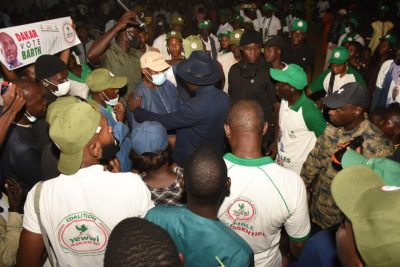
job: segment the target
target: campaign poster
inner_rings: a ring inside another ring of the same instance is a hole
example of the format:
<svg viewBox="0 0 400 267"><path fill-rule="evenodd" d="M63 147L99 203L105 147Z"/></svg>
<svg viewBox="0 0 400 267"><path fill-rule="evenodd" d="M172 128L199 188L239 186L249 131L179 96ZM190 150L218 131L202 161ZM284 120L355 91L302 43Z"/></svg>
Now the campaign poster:
<svg viewBox="0 0 400 267"><path fill-rule="evenodd" d="M54 54L81 43L72 25L72 19L69 17L55 19L28 24L0 29L0 62L10 70L16 69L35 62L38 57L43 54Z"/></svg>

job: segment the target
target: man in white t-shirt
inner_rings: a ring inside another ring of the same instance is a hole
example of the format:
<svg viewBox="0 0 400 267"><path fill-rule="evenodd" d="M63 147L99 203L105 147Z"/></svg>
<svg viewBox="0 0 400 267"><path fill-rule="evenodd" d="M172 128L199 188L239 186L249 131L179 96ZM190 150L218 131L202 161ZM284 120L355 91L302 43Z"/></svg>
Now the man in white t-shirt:
<svg viewBox="0 0 400 267"><path fill-rule="evenodd" d="M387 106L394 102L400 103L400 49L397 49L395 59L391 59L386 61L382 64L377 77L376 84L376 89L375 89L370 110L373 111L375 108ZM391 37L387 37L389 34L385 36L386 39Z"/></svg>
<svg viewBox="0 0 400 267"><path fill-rule="evenodd" d="M277 163L294 171L300 175L302 167L308 155L314 147L318 137L325 131L326 123L321 112L312 100L307 97L303 90L307 84L307 75L301 67L295 64L290 64L281 70L272 68L270 70L271 77L277 81L276 88L276 93L281 99L279 119L280 136L278 144L278 148Z"/></svg>
<svg viewBox="0 0 400 267"><path fill-rule="evenodd" d="M277 35L281 35L282 33L282 29L280 20L274 15L275 7L270 3L265 3L262 8L264 15L264 16L261 21L261 29L263 37L264 42L270 38L272 36Z"/></svg>
<svg viewBox="0 0 400 267"><path fill-rule="evenodd" d="M44 253L52 254L51 250L55 253L55 257L60 266L103 266L103 258L110 234L115 225L127 217L144 217L149 209L155 206L151 200L151 194L139 176L131 173L113 173L105 170L105 166L100 165L101 160L107 160L114 171L117 171L119 163L115 160L108 160L114 157L117 150L114 141L111 128L104 117L93 102L86 102L74 97L62 97L49 106L47 117L47 121L50 125L49 131L51 139L60 149L60 159L58 165L61 175L45 182L36 184L28 194L24 209L25 213L17 260L17 266L41 266ZM46 248L42 236L46 232L51 247ZM37 214L36 209L40 211L40 218Z"/></svg>
<svg viewBox="0 0 400 267"><path fill-rule="evenodd" d="M225 128L226 135L232 149L232 153L228 153L224 157L228 170L228 175L231 179L230 195L224 199L218 213L218 218L242 237L253 249L255 256L255 266L277 267L282 265L282 256L292 255L297 257L301 252L304 242L307 238L310 231L310 224L305 186L299 175L294 172L276 164L270 157L264 157L261 151L262 135L266 133L267 123L263 123L263 112L261 106L254 101L242 100L232 106L228 113ZM281 229L283 225L289 237L290 250L282 255L279 249L279 244L281 237Z"/></svg>
<svg viewBox="0 0 400 267"><path fill-rule="evenodd" d="M217 61L221 64L225 78L225 82L224 84L223 91L228 94L228 89L229 85L228 76L230 68L235 64L240 61L242 57L240 47L239 45L241 36L243 32L241 28L230 33L230 38L229 42L230 48L231 51L222 55L218 55Z"/></svg>

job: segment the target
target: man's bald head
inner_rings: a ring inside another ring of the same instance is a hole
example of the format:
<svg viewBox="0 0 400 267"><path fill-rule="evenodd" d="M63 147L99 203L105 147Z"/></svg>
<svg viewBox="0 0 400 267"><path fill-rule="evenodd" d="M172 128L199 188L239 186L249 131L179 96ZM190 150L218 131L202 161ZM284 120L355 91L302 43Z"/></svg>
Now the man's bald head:
<svg viewBox="0 0 400 267"><path fill-rule="evenodd" d="M228 112L226 124L233 130L243 132L263 131L264 126L264 122L263 120L264 116L263 111L261 107L257 102L249 100L240 100L233 104L233 105Z"/></svg>

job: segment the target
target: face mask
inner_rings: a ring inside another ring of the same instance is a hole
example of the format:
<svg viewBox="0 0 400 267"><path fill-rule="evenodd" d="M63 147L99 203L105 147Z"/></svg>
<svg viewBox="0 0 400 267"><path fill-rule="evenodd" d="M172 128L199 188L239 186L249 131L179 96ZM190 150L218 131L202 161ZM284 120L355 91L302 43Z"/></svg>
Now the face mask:
<svg viewBox="0 0 400 267"><path fill-rule="evenodd" d="M104 90L102 93L106 99L104 99L100 94L100 96L105 103L110 106L114 106L118 104L119 96L115 97L117 98L109 99L107 96L104 92Z"/></svg>
<svg viewBox="0 0 400 267"><path fill-rule="evenodd" d="M147 74L150 76L151 76L151 82L156 85L159 86L163 85L165 83L166 79L166 77L164 73L154 74L156 75L150 75L147 71L146 69Z"/></svg>
<svg viewBox="0 0 400 267"><path fill-rule="evenodd" d="M56 85L48 80L46 79L45 81L55 86L57 86L57 91L52 92L54 95L58 97L63 96L67 94L70 88L70 81L67 81L60 84Z"/></svg>
<svg viewBox="0 0 400 267"><path fill-rule="evenodd" d="M139 36L136 35L129 32L128 32L126 36L127 40L128 43L130 47L137 49L139 49L141 45L141 41L139 37Z"/></svg>
<svg viewBox="0 0 400 267"><path fill-rule="evenodd" d="M159 26L163 26L164 22L163 24L163 21L160 21L156 24Z"/></svg>
<svg viewBox="0 0 400 267"><path fill-rule="evenodd" d="M38 119L34 116L33 116L30 114L29 113L27 110L24 114L28 120L28 121L32 123L36 121Z"/></svg>
<svg viewBox="0 0 400 267"><path fill-rule="evenodd" d="M166 77L164 73L159 73L161 74L151 75L152 79L152 83L153 83L158 86L160 86L164 84L166 80Z"/></svg>
<svg viewBox="0 0 400 267"><path fill-rule="evenodd" d="M350 32L350 27L345 27L345 32L348 33Z"/></svg>

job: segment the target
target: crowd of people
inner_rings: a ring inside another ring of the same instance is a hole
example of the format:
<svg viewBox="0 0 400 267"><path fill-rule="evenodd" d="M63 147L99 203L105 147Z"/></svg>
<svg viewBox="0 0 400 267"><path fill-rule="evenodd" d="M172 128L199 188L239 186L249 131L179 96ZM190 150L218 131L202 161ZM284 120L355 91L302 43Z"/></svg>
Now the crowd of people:
<svg viewBox="0 0 400 267"><path fill-rule="evenodd" d="M400 238L398 214L400 207L400 51L397 5L391 1L377 1L364 17L364 1L276 1L234 2L197 0L192 2L160 0L125 4L130 10L124 10L118 1L59 1L52 7L32 5L31 10L39 10L25 17L15 11L3 10L0 16L0 42L2 86L0 112L0 266L189 266L328 267L367 266L400 267ZM56 54L42 54L31 64L25 65L17 59L17 46L3 28L69 15L81 43Z"/></svg>

